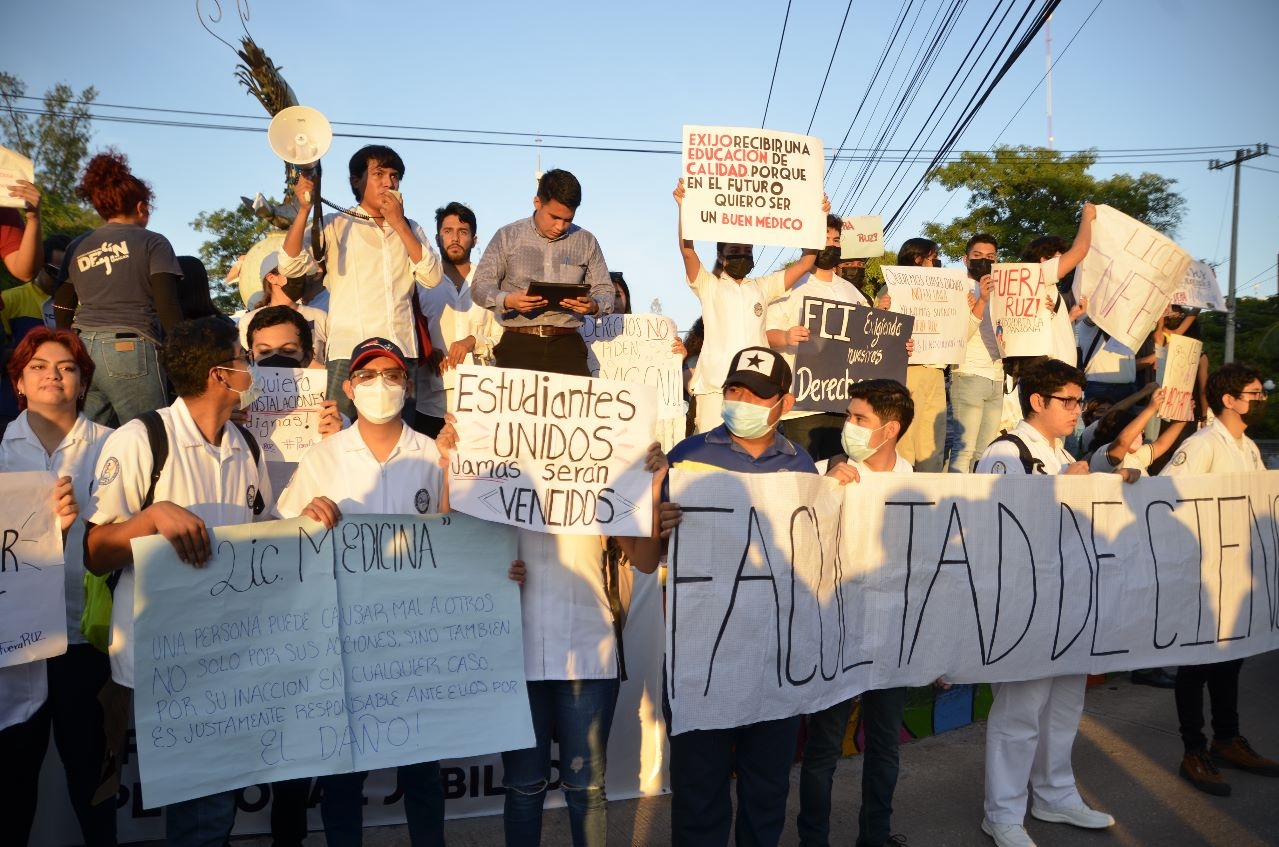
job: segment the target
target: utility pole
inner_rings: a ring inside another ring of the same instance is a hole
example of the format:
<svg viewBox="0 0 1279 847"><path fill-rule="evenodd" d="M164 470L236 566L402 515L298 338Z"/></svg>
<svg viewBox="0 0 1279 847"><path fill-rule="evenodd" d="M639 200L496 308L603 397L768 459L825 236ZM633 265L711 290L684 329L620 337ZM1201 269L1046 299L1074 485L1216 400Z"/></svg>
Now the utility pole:
<svg viewBox="0 0 1279 847"><path fill-rule="evenodd" d="M1227 300L1227 316L1224 355L1224 362L1228 363L1234 360L1237 309L1236 304L1237 255L1241 166L1243 162L1269 153L1269 144L1257 144L1253 151L1237 150L1234 159L1226 161L1211 160L1208 167L1212 170L1220 170L1231 166L1235 167L1230 265Z"/></svg>

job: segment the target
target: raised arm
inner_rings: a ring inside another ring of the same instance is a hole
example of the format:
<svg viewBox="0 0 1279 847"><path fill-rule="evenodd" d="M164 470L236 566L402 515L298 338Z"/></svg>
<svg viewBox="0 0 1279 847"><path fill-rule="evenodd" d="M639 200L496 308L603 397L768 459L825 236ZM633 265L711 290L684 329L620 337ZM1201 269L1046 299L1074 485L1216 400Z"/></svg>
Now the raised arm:
<svg viewBox="0 0 1279 847"><path fill-rule="evenodd" d="M694 248L693 241L683 238L682 223L682 202L686 192L682 177L678 182L673 194L678 210L677 236L681 255L685 268L687 281L691 284L695 282L703 266Z"/></svg>
<svg viewBox="0 0 1279 847"><path fill-rule="evenodd" d="M1091 231L1096 215L1096 206L1090 202L1085 202L1082 211L1080 224L1071 247L1058 258L1058 278L1064 277L1072 271L1082 261L1089 251L1091 242Z"/></svg>

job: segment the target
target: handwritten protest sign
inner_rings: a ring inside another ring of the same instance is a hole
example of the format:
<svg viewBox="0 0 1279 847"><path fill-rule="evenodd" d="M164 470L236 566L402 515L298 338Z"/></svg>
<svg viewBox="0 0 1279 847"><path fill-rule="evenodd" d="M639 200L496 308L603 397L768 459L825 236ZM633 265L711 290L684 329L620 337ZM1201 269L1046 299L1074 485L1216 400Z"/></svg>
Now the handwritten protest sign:
<svg viewBox="0 0 1279 847"><path fill-rule="evenodd" d="M523 370L459 365L456 404L458 443L450 458L450 503L453 509L490 520L548 533L647 536L651 531L652 476L643 469L648 446L652 443L658 403L656 389L634 383Z"/></svg>
<svg viewBox="0 0 1279 847"><path fill-rule="evenodd" d="M1174 421L1191 421L1195 419L1194 392L1203 345L1201 341L1178 335L1167 335L1167 352L1160 384L1166 391L1158 413L1161 418Z"/></svg>
<svg viewBox="0 0 1279 847"><path fill-rule="evenodd" d="M1076 299L1087 297L1089 317L1111 336L1111 341L1130 354L1138 349L1181 285L1191 258L1180 246L1152 228L1108 206L1097 206L1097 217L1092 226L1090 250L1076 270L1074 284Z"/></svg>
<svg viewBox="0 0 1279 847"><path fill-rule="evenodd" d="M822 142L816 137L752 128L689 126L683 127L682 170L686 192L682 207L682 238L792 247L818 247L824 243L826 214L822 211L824 154Z"/></svg>
<svg viewBox="0 0 1279 847"><path fill-rule="evenodd" d="M914 351L909 360L909 364L927 364L944 365L962 363L965 354L969 313L966 297L973 285L963 268L882 267L891 300L891 311L915 317L913 331Z"/></svg>
<svg viewBox="0 0 1279 847"><path fill-rule="evenodd" d="M679 337L674 319L656 314L615 314L597 317L586 317L580 330L588 348L588 367L592 375L604 379L630 382L652 386L657 392L659 419L684 418L682 360L672 349L673 342Z"/></svg>
<svg viewBox="0 0 1279 847"><path fill-rule="evenodd" d="M882 217L877 215L843 217L840 237L841 259L878 257L884 254Z"/></svg>
<svg viewBox="0 0 1279 847"><path fill-rule="evenodd" d="M988 301L996 342L1001 357L1050 355L1052 349L1051 315L1044 302L1049 285L1056 286L1044 278L1041 263L997 263L992 266L991 273L995 286Z"/></svg>
<svg viewBox="0 0 1279 847"><path fill-rule="evenodd" d="M16 186L18 180L34 181L34 169L32 160L10 149L0 146L0 207L4 207L21 209L25 207L25 200L21 197L17 197L9 195L9 189Z"/></svg>
<svg viewBox="0 0 1279 847"><path fill-rule="evenodd" d="M318 432L319 406L326 392L326 371L319 369L260 368L262 394L249 408L247 426L262 447L263 453L268 461L296 463L307 448L321 439Z"/></svg>
<svg viewBox="0 0 1279 847"><path fill-rule="evenodd" d="M0 667L21 664L62 654L66 651L67 641L62 537L53 511L52 492L55 480L52 474L40 472L0 473L0 502L7 504L0 514Z"/></svg>
<svg viewBox="0 0 1279 847"><path fill-rule="evenodd" d="M683 505L683 521L672 538L668 579L667 663L674 732L729 727L812 712L869 689L925 685L942 676L954 682L1003 681L1227 660L1279 648L1279 472L1149 479L1127 486L1115 475L1032 477L869 474L841 489L833 480L792 474L743 475L671 470L671 499Z"/></svg>
<svg viewBox="0 0 1279 847"><path fill-rule="evenodd" d="M259 782L382 767L526 747L533 741L525 688L519 590L505 575L516 550L514 532L460 515L417 517L362 515L343 521L331 532L306 519L213 529L214 561L199 570L181 564L169 543L159 536L135 540L135 716L145 801L150 808Z"/></svg>
<svg viewBox="0 0 1279 847"><path fill-rule="evenodd" d="M843 413L847 410L849 386L864 380L882 378L893 379L905 384L907 359L905 346L915 320L909 316L820 298L804 297L801 320L810 333L809 340L800 344L796 353L792 391L796 410Z"/></svg>
<svg viewBox="0 0 1279 847"><path fill-rule="evenodd" d="M1172 303L1182 306L1210 310L1220 310L1224 308L1224 301L1216 275L1212 266L1200 261L1191 261L1188 266L1179 286L1172 296Z"/></svg>

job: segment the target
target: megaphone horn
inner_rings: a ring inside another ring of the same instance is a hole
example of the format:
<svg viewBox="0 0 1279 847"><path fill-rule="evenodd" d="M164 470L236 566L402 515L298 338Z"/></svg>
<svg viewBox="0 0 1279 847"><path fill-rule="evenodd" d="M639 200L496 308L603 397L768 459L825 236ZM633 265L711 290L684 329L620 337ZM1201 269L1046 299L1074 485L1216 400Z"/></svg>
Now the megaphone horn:
<svg viewBox="0 0 1279 847"><path fill-rule="evenodd" d="M315 109L301 105L284 108L273 117L268 128L268 140L271 148L277 157L290 164L306 169L313 167L331 147L333 135L331 125L322 113Z"/></svg>

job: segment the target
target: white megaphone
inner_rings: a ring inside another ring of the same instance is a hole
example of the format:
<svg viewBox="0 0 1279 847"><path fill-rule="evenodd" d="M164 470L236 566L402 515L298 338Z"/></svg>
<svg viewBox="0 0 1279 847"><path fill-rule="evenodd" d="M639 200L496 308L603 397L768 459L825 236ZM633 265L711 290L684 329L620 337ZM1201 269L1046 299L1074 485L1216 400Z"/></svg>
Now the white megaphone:
<svg viewBox="0 0 1279 847"><path fill-rule="evenodd" d="M332 126L322 113L315 109L301 105L284 108L273 117L268 128L268 141L273 152L284 161L305 170L315 166L331 146L333 137Z"/></svg>

